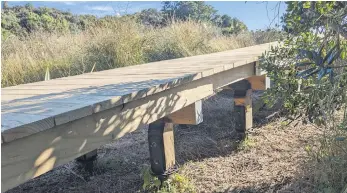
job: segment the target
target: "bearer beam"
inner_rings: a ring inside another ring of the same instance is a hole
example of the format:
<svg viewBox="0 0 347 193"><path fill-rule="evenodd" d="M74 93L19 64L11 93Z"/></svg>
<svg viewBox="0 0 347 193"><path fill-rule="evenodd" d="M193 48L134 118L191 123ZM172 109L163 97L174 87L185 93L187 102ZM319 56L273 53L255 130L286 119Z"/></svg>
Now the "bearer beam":
<svg viewBox="0 0 347 193"><path fill-rule="evenodd" d="M269 77L268 77L265 75L261 75L257 76L252 76L243 80L242 80L238 82L242 82L242 84L237 86L240 88L245 87L248 81L249 84L251 89L254 90L265 90L271 87L272 83L272 82ZM230 86L232 85L228 85L222 88L223 89L227 90L230 89L234 89Z"/></svg>
<svg viewBox="0 0 347 193"><path fill-rule="evenodd" d="M202 107L202 101L200 100L171 114L167 117L170 121L171 122L175 124L179 124L196 125L200 124L203 120Z"/></svg>
<svg viewBox="0 0 347 193"><path fill-rule="evenodd" d="M266 75L263 75L259 76L252 76L246 79L251 85L251 88L254 90L266 90Z"/></svg>
<svg viewBox="0 0 347 193"><path fill-rule="evenodd" d="M148 137L150 157L151 168L153 173L157 175L163 175L168 170L173 167L174 167L175 163L174 139L173 130L173 123L167 123L164 119L160 119L150 124L149 123Z"/></svg>

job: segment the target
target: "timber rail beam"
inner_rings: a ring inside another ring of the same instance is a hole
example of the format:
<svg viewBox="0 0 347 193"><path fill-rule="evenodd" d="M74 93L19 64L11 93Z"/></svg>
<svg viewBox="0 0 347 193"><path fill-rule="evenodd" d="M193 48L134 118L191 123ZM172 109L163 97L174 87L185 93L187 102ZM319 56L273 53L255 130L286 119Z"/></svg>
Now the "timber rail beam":
<svg viewBox="0 0 347 193"><path fill-rule="evenodd" d="M89 157L95 158L97 148L141 127L149 124L149 147L151 158L152 171L159 175L175 165L175 156L173 142L173 124L198 124L202 121L201 100L222 89L232 89L235 94L235 104L240 113L240 119L244 120L240 127L240 131L252 127L252 111L250 97L253 90L265 90L265 73L258 70L258 57L276 43L269 43L254 46L216 53L156 62L97 72L10 87L2 88L1 100L2 110L1 116L2 176L1 183L3 192L49 171L55 167L66 163L76 158L83 161Z"/></svg>

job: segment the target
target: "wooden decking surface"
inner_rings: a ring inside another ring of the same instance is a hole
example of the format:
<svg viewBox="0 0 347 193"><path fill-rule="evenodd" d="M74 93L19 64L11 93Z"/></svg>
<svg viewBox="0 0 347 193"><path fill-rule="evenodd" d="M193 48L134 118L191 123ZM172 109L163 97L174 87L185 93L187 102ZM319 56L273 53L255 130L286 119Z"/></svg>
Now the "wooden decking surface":
<svg viewBox="0 0 347 193"><path fill-rule="evenodd" d="M2 109L1 116L1 121L2 143L11 141L76 120L98 112L106 110L162 91L189 82L253 62L257 61L257 57L270 48L271 43L210 54L157 62L103 71L39 82L4 88L2 89L1 100Z"/></svg>

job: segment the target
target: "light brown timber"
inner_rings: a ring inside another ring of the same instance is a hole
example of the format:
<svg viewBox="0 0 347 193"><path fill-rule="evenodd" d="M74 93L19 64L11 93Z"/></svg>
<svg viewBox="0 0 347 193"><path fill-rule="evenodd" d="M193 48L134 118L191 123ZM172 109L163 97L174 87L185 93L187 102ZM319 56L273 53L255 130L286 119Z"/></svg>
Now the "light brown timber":
<svg viewBox="0 0 347 193"><path fill-rule="evenodd" d="M184 124L195 125L200 124L203 120L202 105L202 101L200 100L194 103L175 112L169 115L168 118L172 123L179 124Z"/></svg>
<svg viewBox="0 0 347 193"><path fill-rule="evenodd" d="M244 103L245 109L245 129L249 129L253 127L253 121L252 104L252 89L248 89L246 94L245 101L245 105Z"/></svg>
<svg viewBox="0 0 347 193"><path fill-rule="evenodd" d="M121 106L118 106L83 117L54 127L54 129L47 129L25 137L2 144L2 191L5 191L26 181L42 174L62 164L66 163L103 145L117 139L141 126L152 122L179 110L193 103L213 94L215 90L229 84L254 75L254 62L237 67L171 88L155 94L129 102Z"/></svg>
<svg viewBox="0 0 347 193"><path fill-rule="evenodd" d="M165 158L165 166L166 170L170 169L171 168L175 165L175 153L174 142L174 138L173 123L165 123L165 125L163 135L163 139Z"/></svg>

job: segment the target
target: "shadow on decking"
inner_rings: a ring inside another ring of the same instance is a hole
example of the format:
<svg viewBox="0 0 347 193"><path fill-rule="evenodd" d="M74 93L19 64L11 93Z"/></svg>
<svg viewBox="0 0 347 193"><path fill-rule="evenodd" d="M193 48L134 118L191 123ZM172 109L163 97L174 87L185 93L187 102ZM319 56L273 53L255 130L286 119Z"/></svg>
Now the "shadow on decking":
<svg viewBox="0 0 347 193"><path fill-rule="evenodd" d="M11 112L26 113L36 114L46 116L54 116L94 104L110 100L110 106L114 107L124 102L125 103L132 99L133 100L144 97L148 95L149 88L154 87L150 94L165 90L190 81L195 76L191 74L188 74L181 77L171 78L165 79L149 80L137 82L125 82L117 84L112 84L97 86L93 86L59 92L59 89L55 92L47 94L42 94L34 96L29 95L33 95L40 93L35 93L34 86L30 89L13 89L9 91L4 91L3 95L27 95L30 97L16 99L8 101L4 101L1 103L2 107L2 114L4 115ZM53 84L48 89L48 93L55 89ZM84 81L80 79L76 79L79 81ZM112 97L115 99L111 101ZM41 90L45 92L45 89Z"/></svg>

